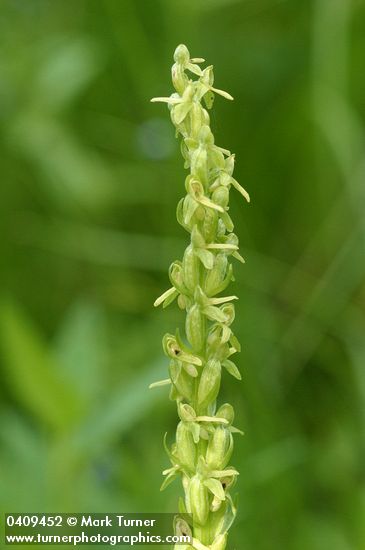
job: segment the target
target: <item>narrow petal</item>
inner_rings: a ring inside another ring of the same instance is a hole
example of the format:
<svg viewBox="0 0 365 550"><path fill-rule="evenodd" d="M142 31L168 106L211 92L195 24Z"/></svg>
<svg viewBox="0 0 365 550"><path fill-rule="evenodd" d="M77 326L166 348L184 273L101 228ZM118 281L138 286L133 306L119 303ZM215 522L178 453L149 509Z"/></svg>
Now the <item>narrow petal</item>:
<svg viewBox="0 0 365 550"><path fill-rule="evenodd" d="M196 421L204 422L221 423L225 424L229 424L228 420L224 418L215 417L207 416L198 416L197 418L196 416Z"/></svg>
<svg viewBox="0 0 365 550"><path fill-rule="evenodd" d="M156 387L160 387L172 384L170 379L165 379L163 380L157 381L149 385L149 389L152 389Z"/></svg>
<svg viewBox="0 0 365 550"><path fill-rule="evenodd" d="M250 197L247 191L233 178L231 178L231 182L234 187L238 190L247 201L248 202L250 202Z"/></svg>
<svg viewBox="0 0 365 550"><path fill-rule="evenodd" d="M210 472L210 476L215 478L219 478L231 476L235 476L239 475L239 473L236 469L232 468L229 468L225 470L214 470Z"/></svg>
<svg viewBox="0 0 365 550"><path fill-rule="evenodd" d="M236 245L231 244L227 243L211 243L206 246L206 248L211 249L217 249L236 250L234 251L238 250L239 247Z"/></svg>
<svg viewBox="0 0 365 550"><path fill-rule="evenodd" d="M205 196L201 196L198 200L197 198L198 202L199 202L205 206L209 207L223 213L224 211L223 207L220 207L222 206L216 204L207 197Z"/></svg>
<svg viewBox="0 0 365 550"><path fill-rule="evenodd" d="M239 254L240 253L236 251L232 254L233 256L233 257L237 259L242 263L244 264L245 262L244 258Z"/></svg>
<svg viewBox="0 0 365 550"><path fill-rule="evenodd" d="M149 100L152 102L162 102L166 103L177 104L182 102L182 100L181 98L163 97L156 97Z"/></svg>
<svg viewBox="0 0 365 550"><path fill-rule="evenodd" d="M201 76L202 74L202 70L199 66L194 64L195 63L188 63L186 67L189 71L198 76Z"/></svg>
<svg viewBox="0 0 365 550"><path fill-rule="evenodd" d="M177 479L178 475L177 473L171 473L166 477L161 486L160 489L161 492L176 479Z"/></svg>
<svg viewBox="0 0 365 550"><path fill-rule="evenodd" d="M238 297L236 296L229 296L227 297L215 298L211 298L210 301L211 304L216 305L222 304L233 300L238 300Z"/></svg>
<svg viewBox="0 0 365 550"><path fill-rule="evenodd" d="M241 430L233 426L232 426L228 429L230 429L231 433L239 433L240 435L244 435L244 432Z"/></svg>
<svg viewBox="0 0 365 550"><path fill-rule="evenodd" d="M166 291L154 301L154 306L157 307L162 303L166 300L165 299L173 295L176 291L175 287L172 287Z"/></svg>
<svg viewBox="0 0 365 550"><path fill-rule="evenodd" d="M216 146L218 150L222 152L223 154L227 156L231 156L231 152L228 150L218 146Z"/></svg>
<svg viewBox="0 0 365 550"><path fill-rule="evenodd" d="M223 90L217 89L213 87L211 87L211 89L213 92L218 94L226 98L226 99L233 100L234 98L227 92Z"/></svg>

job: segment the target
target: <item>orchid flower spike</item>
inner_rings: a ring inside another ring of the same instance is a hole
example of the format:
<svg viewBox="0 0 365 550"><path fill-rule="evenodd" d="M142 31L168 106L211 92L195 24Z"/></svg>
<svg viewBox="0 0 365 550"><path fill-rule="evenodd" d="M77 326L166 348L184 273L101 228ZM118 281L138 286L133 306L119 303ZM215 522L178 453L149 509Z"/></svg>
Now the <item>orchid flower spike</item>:
<svg viewBox="0 0 365 550"><path fill-rule="evenodd" d="M158 297L153 305L167 307L176 299L180 308L186 311L185 334L164 334L163 349L169 360L169 378L150 384L152 388L169 386L171 399L176 401L179 420L174 443L169 447L165 439L165 449L172 465L163 471L164 479L162 490L177 478L181 478L184 494L179 505L180 516L175 519L175 534L190 533L191 544L175 546L175 550L225 550L227 543L228 531L236 515L236 509L230 492L239 472L229 464L234 447L233 434L244 433L232 425L234 415L233 406L226 402L217 409L221 381L226 372L240 381L242 375L230 356L240 351L240 345L231 327L235 317L234 301L239 298L231 294L219 297L233 279L232 258L244 262L239 252L238 238L233 232L233 222L228 213L231 187L235 188L246 200L250 200L248 193L233 177L235 156L229 151L216 145L211 129L208 111L212 106L215 93L229 100L233 99L229 93L214 87L213 67L200 68L203 58L191 58L188 48L181 44L175 50L172 71L172 82L175 90L169 97L157 97L150 101L167 103L177 136L181 137L182 154L189 173L185 181L186 194L177 205L177 220L188 233L190 241L181 260L174 261L170 267L169 276L172 286Z"/></svg>

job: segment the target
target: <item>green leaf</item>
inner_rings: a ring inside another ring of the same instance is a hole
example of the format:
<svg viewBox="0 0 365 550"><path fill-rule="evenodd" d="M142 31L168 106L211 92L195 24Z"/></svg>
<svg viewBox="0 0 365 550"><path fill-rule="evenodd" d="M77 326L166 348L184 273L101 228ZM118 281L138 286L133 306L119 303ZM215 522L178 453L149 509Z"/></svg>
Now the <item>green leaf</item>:
<svg viewBox="0 0 365 550"><path fill-rule="evenodd" d="M63 430L76 422L80 416L82 408L81 402L72 385L63 380L61 368L34 327L15 304L6 302L1 309L0 316L0 341L4 359L4 365L6 377L10 390L21 405L30 411L38 420L56 430Z"/></svg>
<svg viewBox="0 0 365 550"><path fill-rule="evenodd" d="M59 361L62 366L62 372L82 396L88 401L94 399L99 393L102 388L103 370L106 353L106 340L104 316L100 310L94 304L82 301L78 301L71 306L58 332L55 343L55 350Z"/></svg>
<svg viewBox="0 0 365 550"><path fill-rule="evenodd" d="M166 366L163 361L157 360L148 367L144 369L131 381L124 380L108 397L108 399L95 408L90 416L75 434L71 444L75 454L84 457L96 456L104 451L104 449L122 434L130 430L138 421L146 416L155 403L161 401L161 392L147 391L150 380L162 378L166 373Z"/></svg>

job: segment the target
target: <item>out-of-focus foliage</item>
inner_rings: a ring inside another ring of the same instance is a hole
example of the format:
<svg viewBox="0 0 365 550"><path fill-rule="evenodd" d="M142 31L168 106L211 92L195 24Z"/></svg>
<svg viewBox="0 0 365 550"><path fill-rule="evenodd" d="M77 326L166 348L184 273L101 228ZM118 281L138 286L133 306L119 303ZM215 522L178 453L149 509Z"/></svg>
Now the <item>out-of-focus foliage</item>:
<svg viewBox="0 0 365 550"><path fill-rule="evenodd" d="M164 314L152 309L153 299L167 287L166 267L185 249L186 235L176 223L174 207L183 194L184 170L165 107L149 104L149 98L169 93L171 55L177 43L186 42L193 56L203 56L215 63L217 85L233 93L234 104L216 98L211 125L218 141L238 153L237 178L253 197L250 207L233 195L231 210L247 263L236 269L237 318L235 328L244 346L238 364L245 374L241 386L225 378L224 393L237 410L237 424L247 433L237 444L234 463L241 472L239 516L231 535L232 548L263 550L360 550L365 547L365 339L364 92L365 5L360 0L179 0L75 0L2 0L0 7L0 81L1 183L0 206L1 280L0 494L2 511L152 511L174 511L178 487L171 486L160 495L161 470L167 465L162 444L163 432L173 432L177 414L164 389L147 391L148 383L166 375L166 364L160 348L160 335L175 328L184 319L174 306Z"/></svg>

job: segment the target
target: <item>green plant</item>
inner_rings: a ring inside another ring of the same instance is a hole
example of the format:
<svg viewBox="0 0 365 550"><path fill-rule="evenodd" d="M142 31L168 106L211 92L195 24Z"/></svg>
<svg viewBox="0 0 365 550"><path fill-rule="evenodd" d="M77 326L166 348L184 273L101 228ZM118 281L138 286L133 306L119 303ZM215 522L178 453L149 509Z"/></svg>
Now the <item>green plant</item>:
<svg viewBox="0 0 365 550"><path fill-rule="evenodd" d="M236 469L228 465L233 449L233 433L240 431L232 425L234 417L233 407L227 402L217 409L216 403L220 387L222 366L237 379L241 379L239 371L231 359L232 354L240 351L240 346L231 328L235 313L233 302L237 296L216 297L226 289L233 277L233 268L229 260L231 256L243 262L238 250L238 238L233 232L233 223L228 213L230 187L235 187L249 201L248 194L233 177L234 155L215 145L207 110L213 106L214 93L233 100L228 93L213 87L213 67L209 66L202 70L199 65L204 59L191 59L187 46L181 45L175 50L172 80L176 92L169 97L155 98L151 101L167 102L177 135L182 136L181 147L186 167L190 172L185 181L187 195L178 203L177 220L192 236L181 261L174 261L170 267L169 274L172 287L156 300L154 305L168 306L176 298L180 308L186 311L185 333L187 344L177 329L176 334L166 334L163 339L164 352L170 358L169 377L150 386L171 384L170 398L176 401L180 421L177 427L176 440L170 449L165 446L173 467L164 471L165 478L162 489L180 475L186 497L180 499L179 508L181 514L189 513L192 519L178 518L174 530L191 534L194 544L183 548L222 550L226 547L227 533L235 517L236 509L230 492L238 474ZM197 80L191 80L186 72L197 76Z"/></svg>

